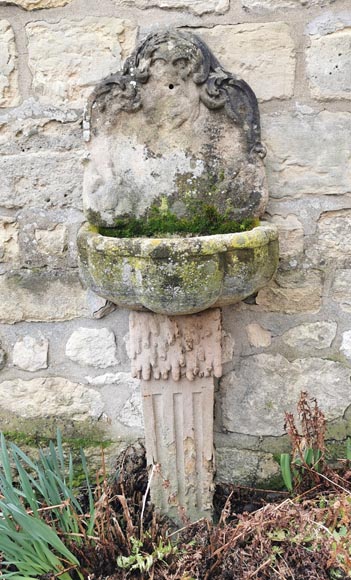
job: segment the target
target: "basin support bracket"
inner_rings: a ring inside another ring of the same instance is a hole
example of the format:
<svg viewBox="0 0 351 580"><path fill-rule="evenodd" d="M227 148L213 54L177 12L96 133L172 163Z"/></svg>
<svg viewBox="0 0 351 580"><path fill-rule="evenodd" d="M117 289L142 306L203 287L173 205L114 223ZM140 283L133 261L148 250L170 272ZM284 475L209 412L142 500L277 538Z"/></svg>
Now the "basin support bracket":
<svg viewBox="0 0 351 580"><path fill-rule="evenodd" d="M214 380L222 375L221 352L221 311L217 307L198 314L182 316L171 316L134 311L130 315L130 354L132 362L132 376L141 379L147 457L151 480L151 498L157 509L179 523L187 519L194 521L202 517L212 517L214 462L213 432L214 398Z"/></svg>

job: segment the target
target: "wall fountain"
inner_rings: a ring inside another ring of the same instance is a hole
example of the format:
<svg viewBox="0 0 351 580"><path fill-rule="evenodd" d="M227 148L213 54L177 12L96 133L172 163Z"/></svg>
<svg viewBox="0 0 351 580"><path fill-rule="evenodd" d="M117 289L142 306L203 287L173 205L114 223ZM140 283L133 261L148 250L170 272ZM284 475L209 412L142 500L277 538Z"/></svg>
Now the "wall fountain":
<svg viewBox="0 0 351 580"><path fill-rule="evenodd" d="M243 300L263 287L273 277L278 261L277 227L257 220L263 215L268 198L263 161L265 150L260 141L260 122L256 97L248 85L233 74L226 72L201 39L187 32L167 30L148 36L126 62L123 71L109 77L95 88L85 112L84 131L89 153L84 182L84 209L88 223L82 226L78 238L81 272L85 283L99 295L130 311L130 350L133 376L141 378L148 464L152 466L151 497L156 506L175 520L180 520L183 514L192 520L204 516L211 517L214 467L213 428L214 383L221 375L221 307ZM249 221L251 229L244 230Z"/></svg>

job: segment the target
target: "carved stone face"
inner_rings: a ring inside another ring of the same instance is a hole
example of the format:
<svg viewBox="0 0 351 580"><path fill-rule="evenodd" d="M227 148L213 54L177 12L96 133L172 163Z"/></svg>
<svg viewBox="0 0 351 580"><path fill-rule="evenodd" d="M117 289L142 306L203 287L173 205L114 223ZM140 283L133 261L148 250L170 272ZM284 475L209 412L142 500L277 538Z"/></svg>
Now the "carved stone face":
<svg viewBox="0 0 351 580"><path fill-rule="evenodd" d="M210 205L229 217L239 219L249 216L260 216L264 211L267 195L262 155L264 150L260 142L259 115L255 96L247 84L224 71L206 46L194 36L177 32L167 32L149 36L127 62L124 71L111 77L96 88L90 100L85 126L90 125L90 157L84 179L84 206L88 221L99 226L112 227L118 217L146 217L152 207L165 207L178 215L191 215L196 209L197 203Z"/></svg>
<svg viewBox="0 0 351 580"><path fill-rule="evenodd" d="M161 130L167 131L175 129L179 127L185 122L193 122L199 116L200 102L200 90L199 86L195 84L190 76L189 64L182 58L172 58L172 52L168 55L156 53L153 59L149 70L150 74L147 84L141 86L141 100L144 113L148 123L153 124Z"/></svg>

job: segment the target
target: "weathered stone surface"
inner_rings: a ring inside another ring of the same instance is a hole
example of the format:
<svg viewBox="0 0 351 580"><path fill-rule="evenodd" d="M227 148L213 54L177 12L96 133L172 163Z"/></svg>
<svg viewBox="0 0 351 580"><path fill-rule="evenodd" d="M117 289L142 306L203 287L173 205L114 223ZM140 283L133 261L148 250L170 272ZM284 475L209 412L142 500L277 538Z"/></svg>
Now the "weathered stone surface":
<svg viewBox="0 0 351 580"><path fill-rule="evenodd" d="M85 380L94 387L100 387L105 404L106 412L112 424L112 429L115 429L117 436L120 436L120 424L134 430L134 434L136 434L135 430L142 434L144 425L140 389L140 380L131 377L129 372L121 372L113 373L109 372L104 374L95 376L86 376Z"/></svg>
<svg viewBox="0 0 351 580"><path fill-rule="evenodd" d="M67 248L67 227L61 224L57 224L56 226L52 227L52 229L45 229L35 228L35 238L39 252L46 254L51 254L62 255Z"/></svg>
<svg viewBox="0 0 351 580"><path fill-rule="evenodd" d="M348 359L351 359L351 331L349 330L350 331L345 331L342 336L342 341L341 345L340 350Z"/></svg>
<svg viewBox="0 0 351 580"><path fill-rule="evenodd" d="M89 289L88 288L87 295L87 303L91 318L96 319L100 319L107 315L116 309L116 305L105 299L99 296Z"/></svg>
<svg viewBox="0 0 351 580"><path fill-rule="evenodd" d="M18 262L19 255L18 236L18 225L15 219L0 216L0 262L9 263L14 264Z"/></svg>
<svg viewBox="0 0 351 580"><path fill-rule="evenodd" d="M222 363L224 364L232 361L234 353L235 343L235 341L231 333L227 331L222 330L221 347L222 345Z"/></svg>
<svg viewBox="0 0 351 580"><path fill-rule="evenodd" d="M307 8L315 6L326 6L333 3L336 0L242 0L242 5L245 10L254 11L261 11L268 10L270 11L282 9L292 9L294 8L298 10L301 7L305 7Z"/></svg>
<svg viewBox="0 0 351 580"><path fill-rule="evenodd" d="M96 420L100 418L103 412L103 405L100 393L92 389L60 377L44 377L26 381L19 379L4 381L0 383L0 410L12 413L25 419L32 419L53 417L70 419L76 421L85 421L90 418Z"/></svg>
<svg viewBox="0 0 351 580"><path fill-rule="evenodd" d="M337 322L332 322L321 321L319 322L302 324L294 327L285 332L282 336L283 342L292 348L296 348L302 351L309 349L322 349L330 347L336 335L337 327Z"/></svg>
<svg viewBox="0 0 351 580"><path fill-rule="evenodd" d="M86 165L83 191L85 212L89 222L97 226L112 227L119 218L148 218L152 209L164 213L168 211L178 217L193 218L194 213L201 214L209 204L229 220L263 215L267 200L267 193L262 158L266 154L260 140L259 114L256 98L248 85L224 70L197 37L188 32L167 30L150 36L140 44L122 72L114 76L113 83L108 79L96 87L89 101L84 122L89 151L89 161Z"/></svg>
<svg viewBox="0 0 351 580"><path fill-rule="evenodd" d="M311 46L306 50L306 55L307 73L309 78L312 94L316 99L351 99L351 65L349 56L351 45L351 28L347 28L322 36L311 36Z"/></svg>
<svg viewBox="0 0 351 580"><path fill-rule="evenodd" d="M0 107L11 107L16 106L19 102L18 82L17 59L17 53L15 43L15 39L13 30L10 24L7 20L0 20Z"/></svg>
<svg viewBox="0 0 351 580"><path fill-rule="evenodd" d="M297 313L302 312L318 312L321 305L321 300L322 290L321 286L307 286L288 288L280 286L273 281L271 284L259 291L255 301L263 310L273 312Z"/></svg>
<svg viewBox="0 0 351 580"><path fill-rule="evenodd" d="M0 205L11 208L28 207L81 207L82 171L82 163L84 155L82 148L81 128L75 112L67 112L51 107L43 107L29 99L17 109L9 111L0 118L0 174L2 185L0 192Z"/></svg>
<svg viewBox="0 0 351 580"><path fill-rule="evenodd" d="M220 25L209 28L202 28L195 30L207 43L221 61L226 69L241 77L252 86L259 100L266 101L275 98L284 99L292 96L294 89L295 67L295 49L289 26L283 22L276 22L272 23L263 23L232 25Z"/></svg>
<svg viewBox="0 0 351 580"><path fill-rule="evenodd" d="M302 224L296 215L291 214L285 217L277 215L272 216L272 222L277 225L279 233L279 253L281 258L290 258L302 253L304 248L304 232Z"/></svg>
<svg viewBox="0 0 351 580"><path fill-rule="evenodd" d="M307 256L316 263L320 262L331 261L334 263L342 263L346 259L351 258L351 210L342 210L323 213L317 223L316 237L313 243L306 251Z"/></svg>
<svg viewBox="0 0 351 580"><path fill-rule="evenodd" d="M7 112L0 117L0 154L5 156L29 154L38 154L47 151L61 153L72 151L82 152L82 139L81 120L77 112L46 106L29 99L19 107Z"/></svg>
<svg viewBox="0 0 351 580"><path fill-rule="evenodd" d="M131 377L130 373L123 372L111 373L112 372L101 375L93 376L89 375L85 377L86 381L90 384L101 387L107 385L116 385L120 387L125 387L132 392L140 389L140 380L135 378Z"/></svg>
<svg viewBox="0 0 351 580"><path fill-rule="evenodd" d="M62 19L57 23L50 23L39 21L27 24L26 29L28 40L29 64L33 77L33 88L40 101L48 103L66 103L72 107L81 107L91 88L95 84L102 78L118 70L125 55L129 53L134 43L136 30L130 22L115 18L88 16L79 21Z"/></svg>
<svg viewBox="0 0 351 580"><path fill-rule="evenodd" d="M5 350L3 348L0 342L0 370L1 370L5 367L7 359L7 355Z"/></svg>
<svg viewBox="0 0 351 580"><path fill-rule="evenodd" d="M0 6L9 4L13 5L18 6L27 10L32 10L50 8L55 8L64 6L70 3L73 0L0 0Z"/></svg>
<svg viewBox="0 0 351 580"><path fill-rule="evenodd" d="M70 152L58 154L53 152L44 151L40 153L0 156L0 179L2 186L0 190L0 205L6 208L39 207L47 208L54 207L81 207L81 197L83 174L82 160L79 153Z"/></svg>
<svg viewBox="0 0 351 580"><path fill-rule="evenodd" d="M144 421L142 409L142 402L140 389L133 392L130 397L125 404L118 416L118 420L127 427L136 429L140 429L140 430L144 428Z"/></svg>
<svg viewBox="0 0 351 580"><path fill-rule="evenodd" d="M257 323L250 323L246 328L248 339L250 345L256 348L265 348L270 346L272 341L272 337L270 332L265 329Z"/></svg>
<svg viewBox="0 0 351 580"><path fill-rule="evenodd" d="M329 420L342 416L346 409L351 403L350 381L351 375L351 370L339 363L317 358L303 359L298 359L291 363L280 355L259 354L243 360L233 372L228 374L221 380L223 424L228 431L260 436L269 435L280 436L284 431L284 410L290 411L294 410L301 390L307 390L310 396L316 397L321 408Z"/></svg>
<svg viewBox="0 0 351 580"><path fill-rule="evenodd" d="M13 351L13 364L23 370L32 372L49 367L48 366L48 352L49 342L44 337L38 338L28 335L22 337L15 343Z"/></svg>
<svg viewBox="0 0 351 580"><path fill-rule="evenodd" d="M49 321L70 320L87 314L86 294L81 285L76 272L40 272L28 270L19 270L0 275L0 322L13 324L22 321Z"/></svg>
<svg viewBox="0 0 351 580"><path fill-rule="evenodd" d="M188 10L198 15L213 12L220 14L225 13L229 8L229 0L113 0L117 6L129 6L142 9L157 7L164 9L173 9Z"/></svg>
<svg viewBox="0 0 351 580"><path fill-rule="evenodd" d="M76 234L83 218L81 212L72 208L54 209L41 209L28 207L23 209L16 215L19 229L18 238L20 253L20 266L26 268L35 268L64 269L77 267L77 261Z"/></svg>
<svg viewBox="0 0 351 580"><path fill-rule="evenodd" d="M196 315L178 317L137 312L130 312L129 354L131 361L131 376L147 380L172 378L175 382L184 377L193 382L197 377L220 377L222 373L221 328L221 313L219 309L209 309Z"/></svg>
<svg viewBox="0 0 351 580"><path fill-rule="evenodd" d="M118 364L117 354L117 350L114 333L109 328L86 328L82 327L72 333L66 345L66 355L73 361L83 366L91 366L100 368L104 368Z"/></svg>
<svg viewBox="0 0 351 580"><path fill-rule="evenodd" d="M234 484L239 481L241 485L252 485L255 480L256 480L259 461L257 452L223 447L216 447L216 466L217 478L220 482Z"/></svg>
<svg viewBox="0 0 351 580"><path fill-rule="evenodd" d="M145 426L145 435L148 465L154 470L151 485L151 497L154 504L180 524L182 511L192 522L202 517L210 517L212 512L214 461L213 436L213 412L214 390L213 378L209 377L197 377L191 382L184 377L175 382L171 377L167 380L141 381ZM164 342L166 347L168 337L164 335Z"/></svg>
<svg viewBox="0 0 351 580"><path fill-rule="evenodd" d="M323 35L336 33L334 32L348 28L351 24L351 15L349 10L333 11L335 10L326 10L328 11L323 11L315 18L307 24L306 28L306 32L311 35L323 36Z"/></svg>
<svg viewBox="0 0 351 580"><path fill-rule="evenodd" d="M199 237L145 238L133 239L104 236L96 232L96 228L85 224L79 231L78 238L81 272L86 284L98 294L123 307L140 310L142 306L155 313L171 315L185 315L202 311L208 308L235 303L251 295L268 282L274 274L278 261L277 229L274 225L264 224L247 232Z"/></svg>
<svg viewBox="0 0 351 580"><path fill-rule="evenodd" d="M276 477L280 473L280 468L278 464L273 458L271 454L261 452L256 449L231 447L222 446L216 443L216 481L225 483L243 485L256 485Z"/></svg>
<svg viewBox="0 0 351 580"><path fill-rule="evenodd" d="M351 270L347 269L340 269L335 272L331 293L332 300L338 303L343 311L351 312Z"/></svg>
<svg viewBox="0 0 351 580"><path fill-rule="evenodd" d="M273 197L281 198L287 196L300 196L304 194L342 194L350 192L350 182L351 160L349 153L351 146L351 113L344 112L338 113L324 111L318 114L303 114L297 113L268 116L263 119L263 140L268 150L266 166L270 193Z"/></svg>

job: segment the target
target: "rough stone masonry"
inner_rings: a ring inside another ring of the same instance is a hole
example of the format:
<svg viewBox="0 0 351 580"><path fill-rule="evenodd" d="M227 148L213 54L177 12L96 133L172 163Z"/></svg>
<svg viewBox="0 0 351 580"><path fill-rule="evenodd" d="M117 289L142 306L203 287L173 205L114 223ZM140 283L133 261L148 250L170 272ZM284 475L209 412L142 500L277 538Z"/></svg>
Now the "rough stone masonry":
<svg viewBox="0 0 351 580"><path fill-rule="evenodd" d="M23 442L55 435L56 426L62 426L67 439L83 438L92 458L101 439L107 440L111 458L125 442L143 435L138 379L130 379L127 312L113 307L82 287L77 267L76 233L82 221L82 176L87 153L82 140L83 106L94 85L109 74L117 71L137 40L167 24L199 34L228 70L242 77L259 97L270 199L266 217L280 228L281 259L278 273L269 286L244 303L224 309L222 347L224 374L216 392L215 434L218 481L254 482L276 478L278 467L272 456L285 448L284 411L293 408L301 388L317 397L329 420L328 435L338 453L343 440L351 431L351 62L351 7L346 0L102 0L0 0L0 428Z"/></svg>

